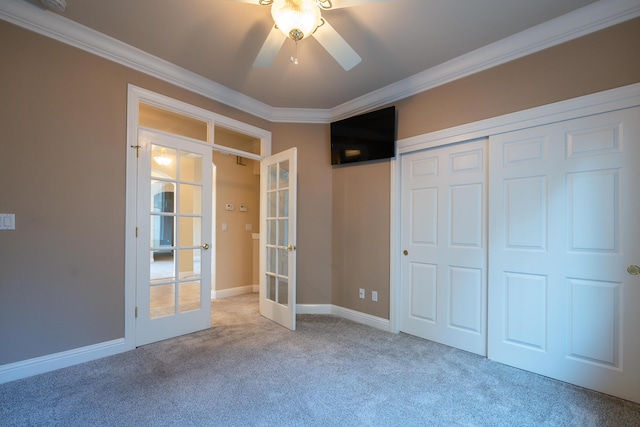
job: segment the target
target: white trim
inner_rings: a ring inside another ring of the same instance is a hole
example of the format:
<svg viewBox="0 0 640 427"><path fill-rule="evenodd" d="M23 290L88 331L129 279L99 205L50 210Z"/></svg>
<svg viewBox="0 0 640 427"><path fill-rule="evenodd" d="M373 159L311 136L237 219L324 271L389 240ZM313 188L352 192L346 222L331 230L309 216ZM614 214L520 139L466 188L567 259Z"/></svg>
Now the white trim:
<svg viewBox="0 0 640 427"><path fill-rule="evenodd" d="M35 358L0 366L0 384L44 373L113 355L127 351L124 339L117 339L101 343L83 347Z"/></svg>
<svg viewBox="0 0 640 427"><path fill-rule="evenodd" d="M386 319L331 304L296 304L296 308L297 314L333 315L342 318L379 329L387 332L391 332L390 321Z"/></svg>
<svg viewBox="0 0 640 427"><path fill-rule="evenodd" d="M392 164L392 170L395 175L395 185L391 184L391 202L400 205L401 178L402 174L400 159L401 155L425 149L432 148L489 136L511 131L622 109L634 107L640 105L640 83L626 86L509 114L404 139L398 141L396 157ZM390 256L391 270L395 268L396 272L391 278L390 289L391 314L397 323L391 322L393 332L400 329L401 294L400 265L400 255L393 253L394 248L399 248L401 241L400 218L400 206L396 206L396 214L392 207L391 226L393 239L391 247L392 251Z"/></svg>
<svg viewBox="0 0 640 427"><path fill-rule="evenodd" d="M20 0L5 0L0 3L0 18L27 29L53 39L75 47L188 90L262 118L268 120L271 116L273 110L270 106L229 88L120 41L39 7Z"/></svg>
<svg viewBox="0 0 640 427"><path fill-rule="evenodd" d="M257 285L246 285L248 286L237 287L228 289L220 290L211 290L211 299L213 300L226 298L245 294L254 293L254 287Z"/></svg>
<svg viewBox="0 0 640 427"><path fill-rule="evenodd" d="M332 304L296 304L296 314L309 314L328 315L332 315Z"/></svg>
<svg viewBox="0 0 640 427"><path fill-rule="evenodd" d="M389 283L392 284L399 280L400 274L399 270L400 262L399 248L400 240L399 229L393 226L393 224L400 224L399 176L397 171L399 167L398 161L400 157L396 151L395 157L390 162L390 226L389 230L390 236L390 272ZM390 292L390 296L389 307L390 311L389 316L389 331L398 334L400 325L399 319L400 309L400 293Z"/></svg>
<svg viewBox="0 0 640 427"><path fill-rule="evenodd" d="M511 131L585 116L640 105L640 83L622 87L521 111L416 136L399 140L397 142L398 155L419 150L488 136Z"/></svg>
<svg viewBox="0 0 640 427"><path fill-rule="evenodd" d="M543 50L640 16L640 3L636 0L618 0L606 1L602 0L589 5L468 53L350 101L331 109L331 117L335 120L383 106L476 73Z"/></svg>
<svg viewBox="0 0 640 427"><path fill-rule="evenodd" d="M331 110L325 109L286 108L273 108L271 116L269 120L272 122L293 123L318 123L323 124L330 123L333 119L331 114Z"/></svg>
<svg viewBox="0 0 640 427"><path fill-rule="evenodd" d="M379 107L478 72L640 16L640 3L636 0L602 0L466 54L447 62L330 109L275 108L199 75L60 16L21 0L5 0L0 3L0 18L19 26L107 59L266 120L273 122L300 123L325 123Z"/></svg>
<svg viewBox="0 0 640 427"><path fill-rule="evenodd" d="M366 325L385 331L390 332L390 324L389 320L385 319L375 316L338 306L333 305L331 314L362 324Z"/></svg>

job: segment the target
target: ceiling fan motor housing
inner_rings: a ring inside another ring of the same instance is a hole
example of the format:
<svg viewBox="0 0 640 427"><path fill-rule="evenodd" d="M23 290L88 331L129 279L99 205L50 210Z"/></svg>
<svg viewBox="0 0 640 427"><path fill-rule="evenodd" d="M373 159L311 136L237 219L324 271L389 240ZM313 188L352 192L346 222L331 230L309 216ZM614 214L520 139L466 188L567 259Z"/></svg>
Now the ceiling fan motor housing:
<svg viewBox="0 0 640 427"><path fill-rule="evenodd" d="M296 28L293 28L289 33L289 37L295 41L297 42L298 41L302 40L304 37L304 33L300 30Z"/></svg>
<svg viewBox="0 0 640 427"><path fill-rule="evenodd" d="M271 14L278 28L288 37L297 42L311 35L321 23L321 15L320 8L316 0L274 0L271 7Z"/></svg>

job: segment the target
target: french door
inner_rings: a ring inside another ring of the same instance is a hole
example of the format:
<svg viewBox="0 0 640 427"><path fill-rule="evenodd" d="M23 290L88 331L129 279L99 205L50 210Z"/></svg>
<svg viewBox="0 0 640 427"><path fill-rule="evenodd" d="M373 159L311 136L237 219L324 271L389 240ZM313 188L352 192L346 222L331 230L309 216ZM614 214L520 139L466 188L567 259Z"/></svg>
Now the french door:
<svg viewBox="0 0 640 427"><path fill-rule="evenodd" d="M297 149L293 148L262 160L261 165L261 185L260 282L259 298L260 314L292 330L296 330L296 233L297 179Z"/></svg>
<svg viewBox="0 0 640 427"><path fill-rule="evenodd" d="M136 346L141 345L208 328L210 321L212 190L212 147L185 138L141 129L138 134L137 184L136 295Z"/></svg>
<svg viewBox="0 0 640 427"><path fill-rule="evenodd" d="M402 155L401 226L401 247L403 254L401 261L401 331L482 355L486 354L486 170L487 161L486 139Z"/></svg>

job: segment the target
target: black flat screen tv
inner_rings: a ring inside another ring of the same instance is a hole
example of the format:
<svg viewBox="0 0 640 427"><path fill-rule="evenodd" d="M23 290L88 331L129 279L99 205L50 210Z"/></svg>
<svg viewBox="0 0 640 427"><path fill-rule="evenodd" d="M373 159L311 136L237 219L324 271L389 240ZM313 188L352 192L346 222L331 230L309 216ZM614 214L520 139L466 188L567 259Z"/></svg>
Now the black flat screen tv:
<svg viewBox="0 0 640 427"><path fill-rule="evenodd" d="M391 158L395 156L396 122L395 105L382 109L337 121L331 123L331 164L335 165Z"/></svg>

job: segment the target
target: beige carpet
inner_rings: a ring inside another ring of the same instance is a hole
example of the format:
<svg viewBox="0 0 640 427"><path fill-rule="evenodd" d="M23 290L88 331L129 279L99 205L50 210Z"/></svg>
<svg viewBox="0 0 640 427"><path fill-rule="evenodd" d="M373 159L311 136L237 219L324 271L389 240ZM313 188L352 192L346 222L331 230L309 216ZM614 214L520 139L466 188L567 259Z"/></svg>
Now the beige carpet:
<svg viewBox="0 0 640 427"><path fill-rule="evenodd" d="M640 426L640 406L496 363L475 355L403 334L395 335L332 316L298 315L298 331L291 332L258 315L257 295L252 294L212 302L212 329L145 346L129 352L0 386L0 426L454 426Z"/></svg>

